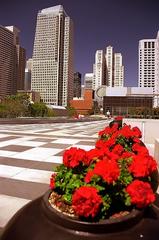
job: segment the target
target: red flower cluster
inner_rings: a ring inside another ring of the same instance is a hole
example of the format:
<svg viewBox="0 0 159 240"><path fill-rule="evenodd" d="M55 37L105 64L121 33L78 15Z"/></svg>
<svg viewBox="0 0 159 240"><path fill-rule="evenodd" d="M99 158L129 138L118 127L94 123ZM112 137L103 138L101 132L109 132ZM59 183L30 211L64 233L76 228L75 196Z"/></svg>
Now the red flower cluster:
<svg viewBox="0 0 159 240"><path fill-rule="evenodd" d="M108 134L108 136L113 134L113 133L117 131L118 127L118 123L115 123L115 125L114 123L112 127L109 127L109 126L104 129L100 131L99 131L98 135L101 136L107 136Z"/></svg>
<svg viewBox="0 0 159 240"><path fill-rule="evenodd" d="M104 151L101 149L100 149L94 148L96 149L92 149L86 152L86 156L88 164L89 165L93 160L102 159L104 155Z"/></svg>
<svg viewBox="0 0 159 240"><path fill-rule="evenodd" d="M119 166L118 165L116 161L111 160L104 158L104 159L96 163L96 164L93 170L90 170L87 174L85 178L85 180L87 183L91 181L92 176L96 175L102 177L103 180L110 184L117 180L119 176L120 172Z"/></svg>
<svg viewBox="0 0 159 240"><path fill-rule="evenodd" d="M53 189L55 188L55 182L56 174L55 173L51 175L50 182L50 188Z"/></svg>
<svg viewBox="0 0 159 240"><path fill-rule="evenodd" d="M115 118L116 121L120 121L124 118L122 116L118 116L116 117Z"/></svg>
<svg viewBox="0 0 159 240"><path fill-rule="evenodd" d="M139 128L137 127L133 127L132 130L134 134L134 137L139 138L143 137L142 136L142 134Z"/></svg>
<svg viewBox="0 0 159 240"><path fill-rule="evenodd" d="M148 149L143 145L142 145L138 143L134 143L132 147L132 149L135 153L145 155L149 155Z"/></svg>
<svg viewBox="0 0 159 240"><path fill-rule="evenodd" d="M97 140L96 145L95 143L96 148L100 149L104 149L109 147L109 148L115 145L115 139L112 137L107 140L106 141L101 139Z"/></svg>
<svg viewBox="0 0 159 240"><path fill-rule="evenodd" d="M116 144L112 151L116 154L118 154L120 157L124 151L123 145L122 147L120 144Z"/></svg>
<svg viewBox="0 0 159 240"><path fill-rule="evenodd" d="M157 164L155 160L150 156L148 155L144 155L141 153L142 154L135 155L133 156L133 160L130 166L129 167L129 171L136 177L146 177L152 174L152 172L156 171L157 169Z"/></svg>
<svg viewBox="0 0 159 240"><path fill-rule="evenodd" d="M74 147L72 147L64 152L63 159L63 165L58 168L59 174L58 173L52 175L50 181L50 188L63 194L67 202L71 204L76 214L81 217L92 218L100 216L105 217L107 213L104 212L114 207L112 205L114 196L126 206L129 204L135 205L139 208L143 208L150 204L155 200L155 196L149 182L153 181L152 173L157 170L157 163L149 154L148 150L140 139L141 137L141 131L136 127L131 128L131 126L126 124L122 127L121 123L114 122L123 120L119 118L109 124L110 125L103 130L99 132L99 138L95 145L95 148L88 151ZM119 189L124 194L118 198L119 194ZM105 206L107 206L107 210L106 210Z"/></svg>
<svg viewBox="0 0 159 240"><path fill-rule="evenodd" d="M72 205L74 210L77 215L87 217L85 218L90 217L94 218L97 214L99 212L100 206L102 202L102 200L98 193L97 189L94 187L83 186L79 188L74 192L74 193L72 197Z"/></svg>
<svg viewBox="0 0 159 240"><path fill-rule="evenodd" d="M82 149L79 148L79 149L75 147L71 147L71 148L65 151L63 155L63 162L66 167L72 168L76 167L81 163L85 163L86 157L86 151Z"/></svg>
<svg viewBox="0 0 159 240"><path fill-rule="evenodd" d="M152 203L155 201L155 196L153 192L149 183L138 180L134 180L126 189L126 192L130 195L131 199L131 203L136 205L139 208L143 208Z"/></svg>

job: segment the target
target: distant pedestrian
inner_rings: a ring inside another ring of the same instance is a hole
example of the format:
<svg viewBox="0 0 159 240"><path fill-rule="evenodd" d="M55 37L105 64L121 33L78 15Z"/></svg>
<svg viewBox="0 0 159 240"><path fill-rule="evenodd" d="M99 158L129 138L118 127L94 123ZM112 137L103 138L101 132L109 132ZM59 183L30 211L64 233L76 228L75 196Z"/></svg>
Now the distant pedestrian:
<svg viewBox="0 0 159 240"><path fill-rule="evenodd" d="M109 109L106 113L107 118L109 119L110 117L110 113Z"/></svg>

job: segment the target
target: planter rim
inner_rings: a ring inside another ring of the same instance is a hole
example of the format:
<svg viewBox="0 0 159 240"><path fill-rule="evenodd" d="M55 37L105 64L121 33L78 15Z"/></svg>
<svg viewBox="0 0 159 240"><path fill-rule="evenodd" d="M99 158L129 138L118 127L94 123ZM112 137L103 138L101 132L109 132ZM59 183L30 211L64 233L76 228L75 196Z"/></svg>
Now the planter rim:
<svg viewBox="0 0 159 240"><path fill-rule="evenodd" d="M51 206L51 205L48 200L52 190L48 190L43 196L42 201L42 206L44 213L49 220L66 228L67 228L84 232L90 232L95 233L99 231L99 233L114 232L124 230L131 227L139 222L143 216L144 212L144 209L140 210L136 209L132 209L132 211L128 214L124 216L122 216L118 218L113 218L102 220L98 222L88 222L82 221L62 213Z"/></svg>

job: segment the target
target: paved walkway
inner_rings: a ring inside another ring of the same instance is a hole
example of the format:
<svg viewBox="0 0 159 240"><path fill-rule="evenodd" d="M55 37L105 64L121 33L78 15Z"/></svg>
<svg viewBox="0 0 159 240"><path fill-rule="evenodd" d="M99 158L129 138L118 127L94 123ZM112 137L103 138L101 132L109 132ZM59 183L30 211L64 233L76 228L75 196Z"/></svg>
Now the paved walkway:
<svg viewBox="0 0 159 240"><path fill-rule="evenodd" d="M57 165L62 163L62 155L65 149L69 148L72 146L81 148L88 150L94 147L94 144L97 138L97 132L103 128L108 123L106 119L105 121L65 123L43 124L10 125L0 125L0 228L3 228L17 210L32 200L43 194L49 187L49 180L52 172Z"/></svg>

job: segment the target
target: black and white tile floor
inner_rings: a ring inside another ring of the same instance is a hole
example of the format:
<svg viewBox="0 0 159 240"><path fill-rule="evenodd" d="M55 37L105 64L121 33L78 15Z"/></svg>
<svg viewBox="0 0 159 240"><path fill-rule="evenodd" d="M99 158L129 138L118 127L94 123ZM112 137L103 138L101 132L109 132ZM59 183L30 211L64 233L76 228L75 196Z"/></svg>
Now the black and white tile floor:
<svg viewBox="0 0 159 240"><path fill-rule="evenodd" d="M66 123L42 124L14 125L0 125L0 229L2 229L17 210L18 210L27 203L41 195L48 189L50 176L52 172L57 165L62 163L62 155L65 149L69 148L72 146L81 148L88 150L94 147L94 144L98 137L97 132L109 123L105 120L103 121L86 122Z"/></svg>

